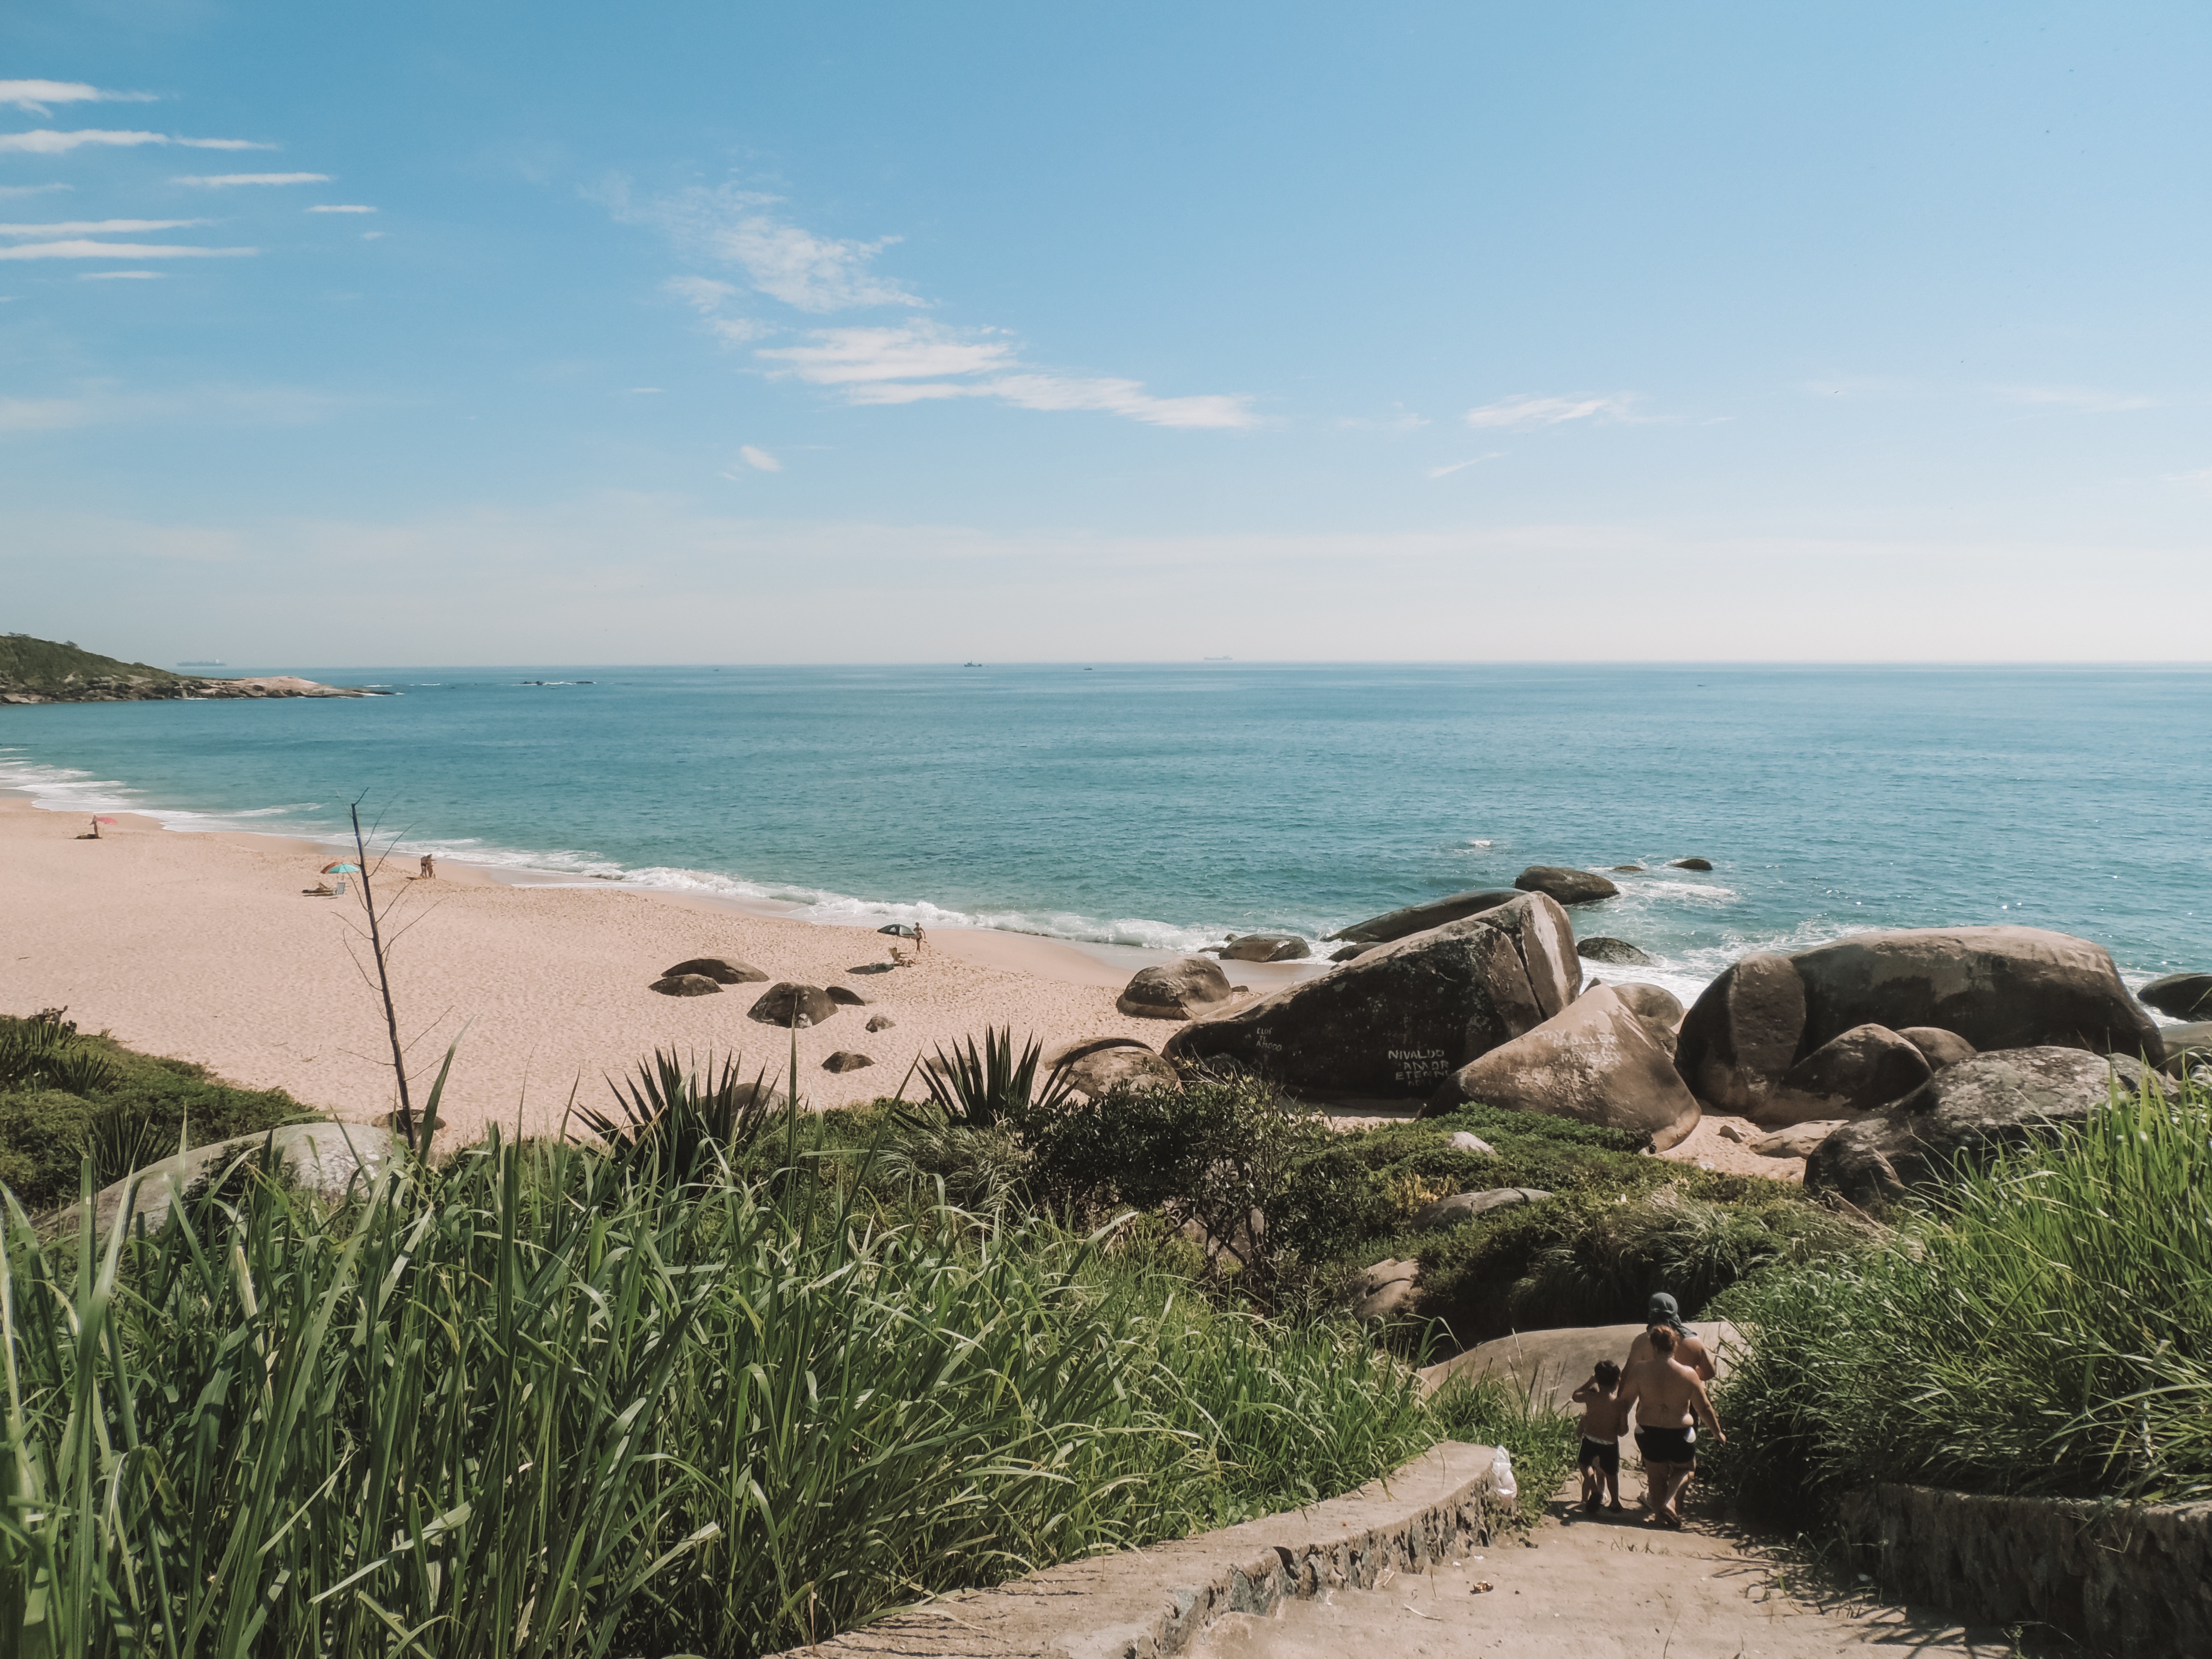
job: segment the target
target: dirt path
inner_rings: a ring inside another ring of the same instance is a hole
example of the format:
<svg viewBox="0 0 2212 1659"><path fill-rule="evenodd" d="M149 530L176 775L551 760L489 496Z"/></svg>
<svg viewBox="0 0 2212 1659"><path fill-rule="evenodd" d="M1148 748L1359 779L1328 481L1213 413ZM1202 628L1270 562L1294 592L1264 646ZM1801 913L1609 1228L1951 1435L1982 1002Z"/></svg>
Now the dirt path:
<svg viewBox="0 0 2212 1659"><path fill-rule="evenodd" d="M1399 1577L1372 1590L1338 1590L1318 1601L1288 1603L1273 1616L1230 1615L1194 1651L1201 1659L1390 1659L1410 1654L1444 1659L1504 1655L1520 1659L1825 1659L1829 1656L1890 1653L1996 1659L2015 1651L2002 1631L1964 1629L1941 1618L1856 1596L1839 1598L1819 1578L1770 1543L1693 1511L1691 1531L1665 1532L1642 1523L1626 1468L1622 1485L1632 1507L1622 1516L1585 1518L1572 1505L1579 1487L1572 1482L1550 1504L1527 1544L1512 1539L1432 1574Z"/></svg>

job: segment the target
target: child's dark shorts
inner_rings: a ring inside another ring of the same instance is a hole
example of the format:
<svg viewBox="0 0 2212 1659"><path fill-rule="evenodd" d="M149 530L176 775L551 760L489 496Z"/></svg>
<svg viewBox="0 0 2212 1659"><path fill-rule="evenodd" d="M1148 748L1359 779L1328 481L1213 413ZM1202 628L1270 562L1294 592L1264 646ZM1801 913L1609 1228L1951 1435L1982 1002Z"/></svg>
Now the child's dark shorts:
<svg viewBox="0 0 2212 1659"><path fill-rule="evenodd" d="M1578 1468L1585 1471L1595 1467L1606 1475L1618 1477L1620 1463L1620 1450L1617 1440L1595 1440L1585 1437L1581 1441Z"/></svg>

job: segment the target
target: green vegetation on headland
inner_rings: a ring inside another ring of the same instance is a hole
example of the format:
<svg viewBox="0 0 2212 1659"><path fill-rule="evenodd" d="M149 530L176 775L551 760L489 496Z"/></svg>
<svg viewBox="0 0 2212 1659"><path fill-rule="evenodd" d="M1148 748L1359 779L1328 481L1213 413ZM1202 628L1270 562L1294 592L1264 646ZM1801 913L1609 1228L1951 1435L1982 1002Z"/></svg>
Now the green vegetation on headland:
<svg viewBox="0 0 2212 1659"><path fill-rule="evenodd" d="M71 642L49 641L19 634L0 634L0 704L231 698L250 699L382 695L350 688L333 688L293 678L267 679L193 677L88 652Z"/></svg>

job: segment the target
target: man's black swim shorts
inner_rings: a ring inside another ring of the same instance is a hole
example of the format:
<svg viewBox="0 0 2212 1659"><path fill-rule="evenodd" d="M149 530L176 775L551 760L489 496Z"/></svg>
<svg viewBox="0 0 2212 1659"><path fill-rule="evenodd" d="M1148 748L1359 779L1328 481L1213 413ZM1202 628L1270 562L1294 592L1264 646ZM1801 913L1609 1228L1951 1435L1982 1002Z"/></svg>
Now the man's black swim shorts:
<svg viewBox="0 0 2212 1659"><path fill-rule="evenodd" d="M1639 1427L1635 1434L1638 1449L1646 1464L1694 1465L1696 1457L1696 1430L1694 1425L1677 1428Z"/></svg>

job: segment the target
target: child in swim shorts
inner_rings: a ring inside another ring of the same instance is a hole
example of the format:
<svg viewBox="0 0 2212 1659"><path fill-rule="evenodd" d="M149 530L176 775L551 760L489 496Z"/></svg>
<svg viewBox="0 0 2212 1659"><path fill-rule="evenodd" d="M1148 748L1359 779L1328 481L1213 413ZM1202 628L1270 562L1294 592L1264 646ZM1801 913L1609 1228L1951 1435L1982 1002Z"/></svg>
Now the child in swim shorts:
<svg viewBox="0 0 2212 1659"><path fill-rule="evenodd" d="M1597 1362L1591 1378L1575 1390L1571 1400L1584 1407L1578 1462L1583 1481L1583 1508L1592 1516L1600 1511L1601 1495L1610 1493L1609 1510L1619 1512L1622 1508L1619 1490L1620 1437L1625 1428L1624 1414L1616 1395L1621 1374L1618 1364L1608 1360Z"/></svg>

